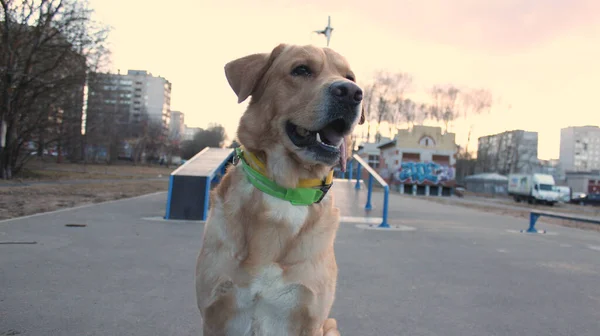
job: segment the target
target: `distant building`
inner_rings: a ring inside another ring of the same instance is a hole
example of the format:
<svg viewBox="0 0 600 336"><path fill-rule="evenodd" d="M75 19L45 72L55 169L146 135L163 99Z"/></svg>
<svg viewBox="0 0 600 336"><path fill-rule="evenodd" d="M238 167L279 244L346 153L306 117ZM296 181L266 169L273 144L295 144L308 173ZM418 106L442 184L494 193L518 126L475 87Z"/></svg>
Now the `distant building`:
<svg viewBox="0 0 600 336"><path fill-rule="evenodd" d="M169 138L176 141L182 141L185 135L184 113L177 111L171 111L171 116L169 128Z"/></svg>
<svg viewBox="0 0 600 336"><path fill-rule="evenodd" d="M564 171L560 165L560 161L556 159L550 160L539 160L538 168L536 170L537 173L552 175L555 180L557 184L565 180L565 176Z"/></svg>
<svg viewBox="0 0 600 336"><path fill-rule="evenodd" d="M530 132L522 130L515 130L481 137L478 140L477 163L477 171L481 173L497 173L503 175L507 175L511 173L534 173L538 165L538 136L537 132Z"/></svg>
<svg viewBox="0 0 600 336"><path fill-rule="evenodd" d="M572 193L595 194L600 193L600 170L583 172L585 171L572 171L566 172L566 183L571 189Z"/></svg>
<svg viewBox="0 0 600 336"><path fill-rule="evenodd" d="M138 70L129 70L127 75L102 73L91 73L88 85L88 109L86 123L86 133L93 133L103 128L103 124L110 125L113 120L123 128L118 131L127 133L126 136L135 137L140 136L139 126L147 121L152 123L161 125L163 137L168 134L170 118L171 83L163 77L156 77L146 71Z"/></svg>
<svg viewBox="0 0 600 336"><path fill-rule="evenodd" d="M472 175L465 177L464 181L466 190L475 193L497 195L508 195L508 179L506 176L500 175L496 173L483 173L479 174Z"/></svg>
<svg viewBox="0 0 600 336"><path fill-rule="evenodd" d="M577 171L600 170L600 128L597 126L581 126L579 127L569 127L561 129L560 146L560 156L559 158L561 166L564 171Z"/></svg>
<svg viewBox="0 0 600 336"><path fill-rule="evenodd" d="M357 154L362 158L373 168L377 170L380 168L380 158L381 152L379 146L383 143L388 143L391 139L386 137L382 137L380 142L372 142L374 143L365 142L361 143L358 147Z"/></svg>
<svg viewBox="0 0 600 336"><path fill-rule="evenodd" d="M441 127L415 126L410 129L400 130L394 139L378 146L381 152L379 172L385 178L402 193L416 195L426 195L447 196L451 194L455 184L455 170L457 147L454 133L442 133Z"/></svg>
<svg viewBox="0 0 600 336"><path fill-rule="evenodd" d="M194 139L195 134L202 130L202 128L198 127L188 127L185 125L184 124L185 129L184 134L183 141L190 141Z"/></svg>
<svg viewBox="0 0 600 336"><path fill-rule="evenodd" d="M116 149L118 157L131 158L142 153L134 154L136 148L144 137L158 144L166 142L169 133L170 115L171 83L163 77L156 77L146 71L140 70L129 70L127 74L91 73L88 82L88 94L85 130L89 148L95 158L100 158L98 153L113 153ZM110 160L115 160L114 154L110 154ZM162 155L159 153L146 153L150 155Z"/></svg>

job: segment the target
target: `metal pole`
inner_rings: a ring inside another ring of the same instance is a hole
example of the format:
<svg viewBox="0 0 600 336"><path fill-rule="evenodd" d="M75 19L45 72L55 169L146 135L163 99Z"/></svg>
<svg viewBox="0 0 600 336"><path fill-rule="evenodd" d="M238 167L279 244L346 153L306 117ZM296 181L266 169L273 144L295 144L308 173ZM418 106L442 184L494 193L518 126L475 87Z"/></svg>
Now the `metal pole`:
<svg viewBox="0 0 600 336"><path fill-rule="evenodd" d="M387 221L388 217L388 211L389 191L389 186L385 186L384 189L384 197L383 212L383 216L382 223L378 226L381 228L388 228L390 227Z"/></svg>
<svg viewBox="0 0 600 336"><path fill-rule="evenodd" d="M365 206L365 210L368 211L372 210L371 199L372 195L373 181L373 176L370 174L369 173L368 188L367 202Z"/></svg>
<svg viewBox="0 0 600 336"><path fill-rule="evenodd" d="M204 207L203 216L202 220L205 221L207 220L210 204L209 206L210 193L212 180L209 175L208 177L207 175L206 180L205 192Z"/></svg>
<svg viewBox="0 0 600 336"><path fill-rule="evenodd" d="M538 233L538 231L535 227L535 225L540 215L532 213L530 215L530 225L528 229L525 231L528 233Z"/></svg>
<svg viewBox="0 0 600 336"><path fill-rule="evenodd" d="M358 165L357 169L357 173L355 189L358 190L360 190L360 186L361 168L362 167L361 165L358 161L357 163Z"/></svg>
<svg viewBox="0 0 600 336"><path fill-rule="evenodd" d="M349 178L347 178L351 181L353 178L353 163L352 159L349 163L349 169L348 174L349 172Z"/></svg>

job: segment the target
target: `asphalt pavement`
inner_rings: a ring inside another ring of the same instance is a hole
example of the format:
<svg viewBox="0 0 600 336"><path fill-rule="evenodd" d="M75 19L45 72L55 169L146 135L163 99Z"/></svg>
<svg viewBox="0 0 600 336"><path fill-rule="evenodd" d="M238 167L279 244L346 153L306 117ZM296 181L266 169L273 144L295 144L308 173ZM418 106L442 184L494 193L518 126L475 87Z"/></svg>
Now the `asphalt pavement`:
<svg viewBox="0 0 600 336"><path fill-rule="evenodd" d="M356 192L349 183L339 182L332 188L344 218L336 239L336 254L339 268L338 291L332 314L337 320L343 335L428 335L451 336L516 335L563 335L600 336L600 233L549 225L540 220L538 227L548 230L547 234L530 235L518 232L528 226L526 220L395 195L390 196L390 224L401 225L412 230L373 230L356 227L364 213L365 191ZM200 315L195 305L194 269L203 229L202 222L163 221L166 192L0 222L0 335L200 335ZM381 216L382 193L374 193L371 217ZM84 227L69 227L65 224L84 224Z"/></svg>

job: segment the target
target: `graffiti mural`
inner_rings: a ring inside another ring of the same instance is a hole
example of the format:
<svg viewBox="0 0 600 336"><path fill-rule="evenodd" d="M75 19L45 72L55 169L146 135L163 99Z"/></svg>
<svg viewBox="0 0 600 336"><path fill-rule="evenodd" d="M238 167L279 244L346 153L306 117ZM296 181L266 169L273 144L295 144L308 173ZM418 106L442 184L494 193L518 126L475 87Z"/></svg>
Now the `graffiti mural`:
<svg viewBox="0 0 600 336"><path fill-rule="evenodd" d="M396 184L431 184L435 185L442 184L454 184L455 174L454 168L447 166L443 166L434 162L403 162L400 167L393 175L393 179Z"/></svg>

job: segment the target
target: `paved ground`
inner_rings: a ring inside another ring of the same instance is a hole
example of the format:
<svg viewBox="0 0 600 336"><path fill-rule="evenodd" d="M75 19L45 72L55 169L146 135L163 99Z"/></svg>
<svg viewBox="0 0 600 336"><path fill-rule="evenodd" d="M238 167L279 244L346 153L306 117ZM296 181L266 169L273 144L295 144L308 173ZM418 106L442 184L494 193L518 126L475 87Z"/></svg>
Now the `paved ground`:
<svg viewBox="0 0 600 336"><path fill-rule="evenodd" d="M340 272L337 298L332 313L337 319L344 335L429 335L452 336L513 335L563 335L596 336L600 334L600 233L540 224L550 234L542 235L526 235L517 232L528 225L524 220L435 203L393 194L390 199L392 223L414 227L415 231L379 231L358 229L354 223L343 223L337 236L336 249ZM0 223L0 241L37 241L29 245L0 245L0 336L12 330L24 335L197 335L200 329L194 294L194 264L200 245L202 224L190 222L171 222L143 219L162 216L166 197L165 192L140 198L124 200ZM337 183L333 189L345 216L363 215L365 191L356 195L350 184ZM381 216L381 194L375 192L373 216ZM88 227L67 227L63 225L85 223Z"/></svg>
<svg viewBox="0 0 600 336"><path fill-rule="evenodd" d="M525 202L519 203L515 202L512 198L503 197L491 198L487 198L470 196L470 197L461 198L457 197L452 197L452 201L458 203L463 203L469 205L477 205L492 206L506 209L519 210L528 209L533 207ZM600 216L600 207L591 205L583 206L572 204L558 203L554 206L540 205L536 208L548 211L555 212L567 211L568 212L577 212L588 216L593 215Z"/></svg>

